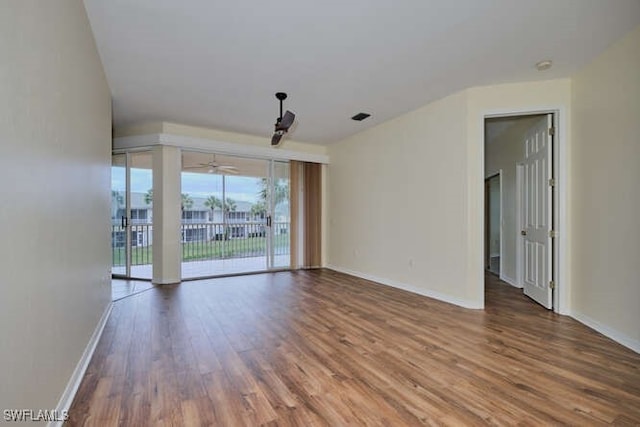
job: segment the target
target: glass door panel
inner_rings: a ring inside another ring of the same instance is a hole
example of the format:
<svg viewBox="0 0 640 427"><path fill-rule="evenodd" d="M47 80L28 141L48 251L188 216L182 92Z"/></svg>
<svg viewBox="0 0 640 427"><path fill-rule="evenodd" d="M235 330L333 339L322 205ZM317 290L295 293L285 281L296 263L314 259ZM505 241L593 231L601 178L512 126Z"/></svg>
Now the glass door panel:
<svg viewBox="0 0 640 427"><path fill-rule="evenodd" d="M189 151L183 151L181 180L182 208L181 238L182 244L182 278L193 278L262 271L274 268L285 268L290 266L289 233L289 163Z"/></svg>
<svg viewBox="0 0 640 427"><path fill-rule="evenodd" d="M136 152L116 155L112 156L112 204L111 208L112 236L112 275L117 277L151 279L152 275L152 202L153 193L152 186L152 157L150 152Z"/></svg>
<svg viewBox="0 0 640 427"><path fill-rule="evenodd" d="M272 161L272 176L270 189L272 210L270 214L271 218L270 223L270 268L290 268L290 196L289 162Z"/></svg>
<svg viewBox="0 0 640 427"><path fill-rule="evenodd" d="M223 175L214 173L211 155L197 152L182 151L181 191L181 225L182 267L182 278L205 277L215 275L216 267L214 261L224 259L226 251L222 206L223 182Z"/></svg>
<svg viewBox="0 0 640 427"><path fill-rule="evenodd" d="M126 224L126 218L128 217L126 199L127 201L127 187L126 154L112 155L111 180L111 237L112 259L112 275L125 277L129 277L128 262L128 250L129 246L127 241Z"/></svg>
<svg viewBox="0 0 640 427"><path fill-rule="evenodd" d="M152 154L149 150L144 152L129 153L129 172L130 192L129 203L130 207L128 221L129 228L131 269L130 278L152 279L152 259L153 241L152 237L153 225L153 183Z"/></svg>

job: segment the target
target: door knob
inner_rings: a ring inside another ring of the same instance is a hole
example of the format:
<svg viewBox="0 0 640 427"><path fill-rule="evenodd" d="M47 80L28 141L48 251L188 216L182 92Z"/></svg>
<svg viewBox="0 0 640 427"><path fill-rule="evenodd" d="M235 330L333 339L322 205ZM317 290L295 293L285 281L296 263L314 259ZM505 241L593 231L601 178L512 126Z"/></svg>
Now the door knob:
<svg viewBox="0 0 640 427"><path fill-rule="evenodd" d="M520 232L522 236L526 236L527 235L527 231L525 230L521 230L521 232Z"/></svg>

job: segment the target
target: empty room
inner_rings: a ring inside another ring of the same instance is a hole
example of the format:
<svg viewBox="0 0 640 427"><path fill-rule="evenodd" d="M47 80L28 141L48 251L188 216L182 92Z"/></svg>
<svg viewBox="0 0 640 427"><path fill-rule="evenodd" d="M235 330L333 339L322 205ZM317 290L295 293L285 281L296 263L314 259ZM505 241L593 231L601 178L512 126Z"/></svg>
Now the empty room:
<svg viewBox="0 0 640 427"><path fill-rule="evenodd" d="M0 173L3 201L0 211L0 341L2 423L61 426L189 426L640 425L640 165L640 2L632 0L587 1L583 0L436 0L321 2L226 2L195 0L0 0Z"/></svg>

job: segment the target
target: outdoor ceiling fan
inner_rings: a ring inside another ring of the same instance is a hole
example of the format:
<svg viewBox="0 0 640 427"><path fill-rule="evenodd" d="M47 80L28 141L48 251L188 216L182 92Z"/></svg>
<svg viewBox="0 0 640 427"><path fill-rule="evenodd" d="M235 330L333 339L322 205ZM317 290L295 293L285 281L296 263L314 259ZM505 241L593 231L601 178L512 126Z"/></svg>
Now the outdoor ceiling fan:
<svg viewBox="0 0 640 427"><path fill-rule="evenodd" d="M287 94L283 92L279 92L275 94L280 103L280 114L275 124L275 131L272 137L271 144L273 146L278 146L282 138L288 131L291 126L294 122L295 118L295 114L287 109L283 117L283 101L287 98Z"/></svg>
<svg viewBox="0 0 640 427"><path fill-rule="evenodd" d="M215 155L212 155L212 161L205 163L200 163L196 166L186 166L185 169L207 169L207 173L224 174L238 174L238 167L231 165L226 165L217 163L215 159Z"/></svg>

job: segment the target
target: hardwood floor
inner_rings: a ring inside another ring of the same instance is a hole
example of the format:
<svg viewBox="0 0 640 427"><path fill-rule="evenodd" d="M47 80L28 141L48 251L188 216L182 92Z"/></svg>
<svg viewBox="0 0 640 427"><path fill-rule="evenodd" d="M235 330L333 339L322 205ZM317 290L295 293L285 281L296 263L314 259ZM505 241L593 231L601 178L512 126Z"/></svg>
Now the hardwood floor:
<svg viewBox="0 0 640 427"><path fill-rule="evenodd" d="M529 301L520 291L489 276L486 311L468 310L328 270L315 270L214 279L156 288L115 302L113 311L71 408L68 425L127 425L315 426L370 425L569 425L640 425L640 356L569 318L556 315Z"/></svg>
<svg viewBox="0 0 640 427"><path fill-rule="evenodd" d="M153 288L154 285L149 281L136 280L130 279L112 279L112 301L116 301L123 298L128 297L134 294L145 291L149 289Z"/></svg>

